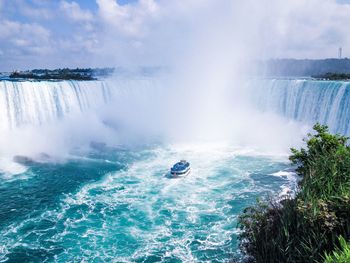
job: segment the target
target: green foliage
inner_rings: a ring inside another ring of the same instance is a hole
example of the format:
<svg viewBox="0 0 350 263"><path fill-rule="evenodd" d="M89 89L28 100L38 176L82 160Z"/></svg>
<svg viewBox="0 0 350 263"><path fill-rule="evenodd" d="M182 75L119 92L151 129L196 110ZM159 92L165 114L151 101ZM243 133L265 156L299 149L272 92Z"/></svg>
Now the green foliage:
<svg viewBox="0 0 350 263"><path fill-rule="evenodd" d="M323 258L324 253L334 250L338 241L337 236L350 237L350 149L347 143L348 138L343 136L330 134L326 126L315 124L314 128L315 134L309 134L306 140L306 147L299 150L291 149L292 153L290 160L296 167L296 171L302 178L299 185L299 190L294 198L287 198L281 201L258 202L256 206L247 208L239 219L239 225L243 231L240 237L242 250L248 255L253 257L258 262L320 262Z"/></svg>
<svg viewBox="0 0 350 263"><path fill-rule="evenodd" d="M338 248L330 254L327 254L326 252L325 259L324 263L349 263L350 261L350 244L346 242L346 240L341 236L339 237L340 249Z"/></svg>
<svg viewBox="0 0 350 263"><path fill-rule="evenodd" d="M10 79L23 79L44 80L95 80L97 76L103 77L110 75L114 72L114 68L94 68L96 69L89 68L83 69L85 68L68 69L70 68L65 68L61 69L56 69L52 70L44 69L36 69L28 71L19 71L21 72L15 71L10 74Z"/></svg>
<svg viewBox="0 0 350 263"><path fill-rule="evenodd" d="M350 189L350 149L346 144L348 138L337 134L333 135L328 132L328 127L317 124L313 127L317 134L313 135L309 134L306 140L307 149L302 148L301 150L291 149L292 153L290 157L291 162L298 167L296 170L303 178L300 184L301 190L299 194L308 202L318 198L326 199L341 196L346 196Z"/></svg>

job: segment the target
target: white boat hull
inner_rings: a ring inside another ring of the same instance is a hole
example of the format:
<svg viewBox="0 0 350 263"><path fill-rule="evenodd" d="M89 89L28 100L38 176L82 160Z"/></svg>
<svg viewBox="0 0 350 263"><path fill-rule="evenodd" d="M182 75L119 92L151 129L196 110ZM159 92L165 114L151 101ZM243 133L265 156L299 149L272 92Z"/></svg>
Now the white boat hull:
<svg viewBox="0 0 350 263"><path fill-rule="evenodd" d="M174 173L170 172L170 177L175 178L177 178L186 177L191 171L190 167L186 172L180 173Z"/></svg>

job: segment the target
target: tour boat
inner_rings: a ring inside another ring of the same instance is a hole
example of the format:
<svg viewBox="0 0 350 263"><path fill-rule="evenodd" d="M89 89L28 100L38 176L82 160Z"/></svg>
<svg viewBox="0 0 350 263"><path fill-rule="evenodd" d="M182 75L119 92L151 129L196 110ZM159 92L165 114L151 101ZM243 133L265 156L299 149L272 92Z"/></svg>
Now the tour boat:
<svg viewBox="0 0 350 263"><path fill-rule="evenodd" d="M173 166L170 170L170 173L172 177L182 177L187 176L190 172L190 163L185 160L180 160L182 161L178 162L175 164Z"/></svg>

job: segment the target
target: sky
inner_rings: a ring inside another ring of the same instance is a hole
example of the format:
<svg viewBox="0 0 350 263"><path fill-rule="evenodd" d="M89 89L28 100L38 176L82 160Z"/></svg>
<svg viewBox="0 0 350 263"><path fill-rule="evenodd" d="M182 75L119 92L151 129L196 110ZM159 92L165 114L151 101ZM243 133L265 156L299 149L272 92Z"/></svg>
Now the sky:
<svg viewBox="0 0 350 263"><path fill-rule="evenodd" d="M124 66L151 66L187 63L193 52L210 60L218 55L224 58L226 53L235 58L236 52L250 59L283 58L323 58L336 57L340 46L343 48L343 56L350 56L350 0L185 0L20 0L0 0L0 71L8 71L39 68ZM205 63L209 60L204 59L200 62Z"/></svg>

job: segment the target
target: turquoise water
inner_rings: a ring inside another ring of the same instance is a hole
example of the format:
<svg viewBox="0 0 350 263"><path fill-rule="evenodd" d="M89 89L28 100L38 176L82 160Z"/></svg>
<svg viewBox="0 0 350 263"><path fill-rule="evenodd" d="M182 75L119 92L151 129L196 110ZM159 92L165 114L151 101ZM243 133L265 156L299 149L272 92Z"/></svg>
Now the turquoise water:
<svg viewBox="0 0 350 263"><path fill-rule="evenodd" d="M23 172L18 174L0 173L0 262L206 262L227 262L231 259L239 257L237 238L237 216L247 206L254 203L257 197L279 193L295 185L294 176L289 172L290 168L285 158L274 158L227 147L220 147L188 145L182 146L165 145L131 149L123 149L103 147L93 150L87 154L77 154L62 162L47 161L43 163L29 162L23 165ZM164 176L173 162L186 157L191 163L192 171L188 177L179 179L169 179Z"/></svg>
<svg viewBox="0 0 350 263"><path fill-rule="evenodd" d="M286 157L266 156L247 148L238 149L226 144L197 144L169 145L168 136L195 142L199 135L220 141L222 134L230 134L229 139L237 141L236 145L249 145L257 149L266 147L266 152L280 152L279 148L288 149L304 124L310 125L317 121L328 124L332 131L346 134L350 133L349 118L349 82L297 80L257 80L248 82L252 92L251 104L266 115L262 116L238 106L240 118L221 108L221 98L212 98L207 102L208 94L204 91L195 95L196 100L185 101L183 116L178 112L179 106L172 103L174 94L181 94L181 90L168 91L168 86L161 81L153 78L138 77L105 81L18 82L0 81L0 262L229 262L233 259L240 259L237 237L239 233L237 226L237 218L244 208L255 203L258 197L282 195L295 188L296 180ZM191 163L192 171L186 178L169 179L165 176L171 166L181 159L186 159ZM188 118L188 134L173 128L173 122L167 122L180 115ZM269 115L271 111L290 120L300 121L298 129ZM128 148L112 148L97 144L89 150L85 150L92 140L105 142L109 145L128 145ZM18 155L39 156L40 162L17 157L18 164L11 157ZM164 143L151 146L139 146L152 141L160 141ZM203 113L204 106L209 106L209 110ZM230 130L233 123L237 129ZM131 149L130 145L140 145Z"/></svg>

